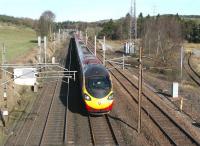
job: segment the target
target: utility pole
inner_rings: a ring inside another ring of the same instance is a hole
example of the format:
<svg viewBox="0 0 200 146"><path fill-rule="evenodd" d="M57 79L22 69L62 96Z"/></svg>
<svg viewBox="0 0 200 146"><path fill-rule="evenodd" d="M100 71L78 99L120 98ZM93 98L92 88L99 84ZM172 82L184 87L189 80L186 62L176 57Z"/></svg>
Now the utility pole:
<svg viewBox="0 0 200 146"><path fill-rule="evenodd" d="M156 57L158 55L159 51L159 50L161 47L160 32L159 30L158 33L158 41L157 39L158 43L157 41L157 46Z"/></svg>
<svg viewBox="0 0 200 146"><path fill-rule="evenodd" d="M50 35L49 33L50 41L51 43L52 41L52 25L50 21L49 31Z"/></svg>
<svg viewBox="0 0 200 146"><path fill-rule="evenodd" d="M95 37L95 46L94 50L95 48L94 53L96 57L96 48L97 48L96 44L97 46L96 41L96 34Z"/></svg>
<svg viewBox="0 0 200 146"><path fill-rule="evenodd" d="M106 40L105 39L105 35L103 40L104 46L106 43L105 42Z"/></svg>
<svg viewBox="0 0 200 146"><path fill-rule="evenodd" d="M105 56L106 46L105 41L105 37L104 35L103 48L103 64L105 67Z"/></svg>
<svg viewBox="0 0 200 146"><path fill-rule="evenodd" d="M150 58L150 38L148 41L148 45L149 55Z"/></svg>
<svg viewBox="0 0 200 146"><path fill-rule="evenodd" d="M7 79L6 67L1 67L3 68L3 76L2 77L3 83L5 83L3 87L3 98L5 102L4 108L7 108L7 90L6 77ZM2 66L6 63L6 51L5 46L3 43L2 54Z"/></svg>
<svg viewBox="0 0 200 146"><path fill-rule="evenodd" d="M56 35L54 31L53 36L53 53L55 53L56 40Z"/></svg>
<svg viewBox="0 0 200 146"><path fill-rule="evenodd" d="M42 55L41 50L41 38L42 37L38 36L38 45L39 49L38 54L38 61L41 65L42 60L41 62L42 59L41 58L41 53Z"/></svg>
<svg viewBox="0 0 200 146"><path fill-rule="evenodd" d="M64 42L65 38L65 33L63 29L62 35L62 39Z"/></svg>
<svg viewBox="0 0 200 146"><path fill-rule="evenodd" d="M138 94L138 133L140 133L141 129L141 104L142 90L142 73L143 75L142 68L142 49L140 46L139 55L139 70L138 85L138 91L139 89Z"/></svg>
<svg viewBox="0 0 200 146"><path fill-rule="evenodd" d="M130 44L132 41L132 21L133 23L132 17L133 9L132 4L132 0L131 1L130 14L130 25L129 36L130 34L129 39Z"/></svg>
<svg viewBox="0 0 200 146"><path fill-rule="evenodd" d="M134 7L132 6L133 4L133 0L131 0L130 15L130 27L129 34L130 32L129 36L130 34L129 39L130 49L132 46L132 34L134 29L134 47L133 45L134 48L132 49L135 49L137 36L137 24L136 9L136 0L134 0ZM134 10L134 15L133 13ZM134 16L134 20L133 18Z"/></svg>
<svg viewBox="0 0 200 146"><path fill-rule="evenodd" d="M136 0L134 0L134 26L135 38L135 42L137 38L137 23L136 10Z"/></svg>
<svg viewBox="0 0 200 146"><path fill-rule="evenodd" d="M183 51L184 49L182 45L181 50L181 82L182 80L182 76L183 76L182 72L183 66L183 59L184 53L183 55L184 52Z"/></svg>
<svg viewBox="0 0 200 146"><path fill-rule="evenodd" d="M59 44L61 40L60 41L61 37L60 34L61 36L61 31L59 27L58 38Z"/></svg>
<svg viewBox="0 0 200 146"><path fill-rule="evenodd" d="M154 5L153 8L153 15L155 21L156 19L156 5Z"/></svg>
<svg viewBox="0 0 200 146"><path fill-rule="evenodd" d="M87 47L87 42L88 36L87 35L87 31L86 29L86 34L85 39L86 45Z"/></svg>

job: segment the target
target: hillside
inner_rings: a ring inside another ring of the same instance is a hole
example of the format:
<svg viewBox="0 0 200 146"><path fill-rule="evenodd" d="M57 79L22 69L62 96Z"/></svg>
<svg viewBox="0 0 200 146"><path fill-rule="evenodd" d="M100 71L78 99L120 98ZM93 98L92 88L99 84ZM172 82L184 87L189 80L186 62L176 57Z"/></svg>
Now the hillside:
<svg viewBox="0 0 200 146"><path fill-rule="evenodd" d="M29 50L37 45L35 42L36 38L36 34L34 30L30 28L24 27L26 26L21 26L9 25L6 23L0 23L0 48L1 48L0 52L2 52L2 48L3 44L5 45L6 49L6 57L8 61L10 61L29 51ZM0 54L0 63L2 59Z"/></svg>

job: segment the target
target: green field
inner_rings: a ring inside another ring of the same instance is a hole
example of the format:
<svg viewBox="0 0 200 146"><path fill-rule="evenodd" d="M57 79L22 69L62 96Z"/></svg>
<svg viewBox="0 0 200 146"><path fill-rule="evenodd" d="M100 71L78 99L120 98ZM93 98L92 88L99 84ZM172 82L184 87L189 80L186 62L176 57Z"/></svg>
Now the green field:
<svg viewBox="0 0 200 146"><path fill-rule="evenodd" d="M8 26L0 24L0 52L2 52L2 47L4 43L7 51L6 54L7 61L11 61L23 54L29 51L29 50L37 45L35 42L36 38L36 34L35 31L29 28L24 27L12 26ZM0 63L1 61L2 56L0 53Z"/></svg>

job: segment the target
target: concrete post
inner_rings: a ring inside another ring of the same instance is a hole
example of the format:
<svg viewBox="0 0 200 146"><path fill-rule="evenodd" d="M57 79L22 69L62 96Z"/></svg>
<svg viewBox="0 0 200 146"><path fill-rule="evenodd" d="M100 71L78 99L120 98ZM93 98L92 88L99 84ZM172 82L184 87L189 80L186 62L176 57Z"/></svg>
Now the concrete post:
<svg viewBox="0 0 200 146"><path fill-rule="evenodd" d="M42 37L38 36L38 45L39 49L38 58L39 63L41 63L41 38Z"/></svg>
<svg viewBox="0 0 200 146"><path fill-rule="evenodd" d="M55 64L55 57L52 57L52 64Z"/></svg>
<svg viewBox="0 0 200 146"><path fill-rule="evenodd" d="M34 84L34 92L37 93L38 92L38 88L37 84Z"/></svg>
<svg viewBox="0 0 200 146"><path fill-rule="evenodd" d="M172 89L172 97L174 98L178 98L179 97L178 92L179 88L178 90L179 86L178 88L179 84L178 82L173 82Z"/></svg>
<svg viewBox="0 0 200 146"><path fill-rule="evenodd" d="M181 97L180 108L181 113L183 110L183 97Z"/></svg>
<svg viewBox="0 0 200 146"><path fill-rule="evenodd" d="M45 57L45 65L47 62L47 39L45 35L44 38L44 45Z"/></svg>

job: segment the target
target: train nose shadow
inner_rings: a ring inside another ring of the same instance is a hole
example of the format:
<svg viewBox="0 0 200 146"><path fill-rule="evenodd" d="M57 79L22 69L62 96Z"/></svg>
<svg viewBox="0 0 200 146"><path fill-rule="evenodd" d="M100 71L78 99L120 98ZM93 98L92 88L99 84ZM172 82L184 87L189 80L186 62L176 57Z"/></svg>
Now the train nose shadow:
<svg viewBox="0 0 200 146"><path fill-rule="evenodd" d="M72 113L78 113L86 117L87 113L84 106L82 98L80 83L79 76L79 65L77 57L77 55L75 47L76 47L74 38L73 37L70 41L69 47L68 50L68 55L67 55L65 68L72 71L77 71L76 76L76 80L70 80L68 85L66 78L63 78L63 81L61 85L60 96L60 100L62 101L63 105L67 107Z"/></svg>

